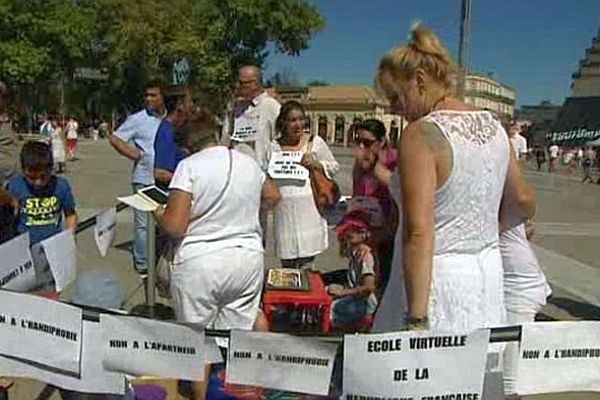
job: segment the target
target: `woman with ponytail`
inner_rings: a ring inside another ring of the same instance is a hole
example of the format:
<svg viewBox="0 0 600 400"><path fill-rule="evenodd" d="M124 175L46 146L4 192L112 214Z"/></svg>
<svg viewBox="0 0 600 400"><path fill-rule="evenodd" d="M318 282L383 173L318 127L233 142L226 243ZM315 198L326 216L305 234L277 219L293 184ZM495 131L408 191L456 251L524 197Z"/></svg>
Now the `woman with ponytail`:
<svg viewBox="0 0 600 400"><path fill-rule="evenodd" d="M502 262L498 243L499 237L498 216L505 189L515 185L511 170L515 160L511 160L507 135L499 122L487 111L479 110L457 98L454 93L453 82L457 76L455 67L446 49L433 32L421 25L416 25L407 44L392 50L381 59L376 82L389 101L393 112L405 117L410 123L401 136L398 146L398 168L391 180L391 191L401 210L401 220L398 231L391 278L375 318L374 330L384 331L408 329L444 332L469 332L478 328L502 325L506 319L502 283Z"/></svg>

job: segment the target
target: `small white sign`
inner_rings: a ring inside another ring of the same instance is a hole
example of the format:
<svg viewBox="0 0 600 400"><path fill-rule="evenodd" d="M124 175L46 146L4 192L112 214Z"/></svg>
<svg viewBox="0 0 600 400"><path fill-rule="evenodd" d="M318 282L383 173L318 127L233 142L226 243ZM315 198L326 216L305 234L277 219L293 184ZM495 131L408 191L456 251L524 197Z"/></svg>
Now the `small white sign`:
<svg viewBox="0 0 600 400"><path fill-rule="evenodd" d="M69 284L75 280L76 274L76 251L75 238L72 230L69 229L52 236L41 242L47 260L53 275L57 292L62 292Z"/></svg>
<svg viewBox="0 0 600 400"><path fill-rule="evenodd" d="M516 390L518 394L523 395L546 393L575 391L579 392L592 391L600 391L600 321L565 321L561 322L544 322L523 324L517 369L517 377Z"/></svg>
<svg viewBox="0 0 600 400"><path fill-rule="evenodd" d="M103 332L103 365L107 370L125 373L136 376L141 376L145 375L176 379L202 380L205 364L222 361L221 354L213 340L205 340L203 331L197 331L187 326L141 318L101 315L100 320Z"/></svg>
<svg viewBox="0 0 600 400"><path fill-rule="evenodd" d="M302 152L274 152L269 162L268 173L272 179L281 179L305 181L309 178L309 172L305 167L300 164L303 154Z"/></svg>
<svg viewBox="0 0 600 400"><path fill-rule="evenodd" d="M234 128L233 133L231 137L232 140L240 142L255 142L258 136L259 126L260 119L258 115L254 115L247 113L235 118L234 123Z"/></svg>
<svg viewBox="0 0 600 400"><path fill-rule="evenodd" d="M348 400L376 397L403 399L437 399L442 398L481 399L489 336L489 330L483 328L468 335L454 334L433 334L426 332L404 332L368 335L345 335L343 380L344 398Z"/></svg>
<svg viewBox="0 0 600 400"><path fill-rule="evenodd" d="M0 288L24 292L33 289L36 284L36 276L30 249L30 245L29 232L16 237L0 246Z"/></svg>
<svg viewBox="0 0 600 400"><path fill-rule="evenodd" d="M117 200L137 210L147 212L151 212L156 210L160 205L147 199L136 193L128 196L118 197Z"/></svg>
<svg viewBox="0 0 600 400"><path fill-rule="evenodd" d="M81 336L82 328L82 310L62 303L30 295L4 291L0 291L0 354L20 358L74 373L79 375L80 369Z"/></svg>
<svg viewBox="0 0 600 400"><path fill-rule="evenodd" d="M14 377L34 379L65 389L84 393L107 394L124 394L126 382L124 374L106 371L102 364L102 333L99 322L83 321L81 368L80 378L52 372L46 369L5 357L0 357L0 376Z"/></svg>
<svg viewBox="0 0 600 400"><path fill-rule="evenodd" d="M117 211L115 206L95 216L96 218L96 224L94 230L94 236L97 247L102 257L105 257L114 240L116 234L117 216Z"/></svg>
<svg viewBox="0 0 600 400"><path fill-rule="evenodd" d="M260 386L273 389L319 395L328 395L334 361L338 345L308 338L301 338L283 334L262 332L232 331L228 355L227 374L227 382L233 384Z"/></svg>

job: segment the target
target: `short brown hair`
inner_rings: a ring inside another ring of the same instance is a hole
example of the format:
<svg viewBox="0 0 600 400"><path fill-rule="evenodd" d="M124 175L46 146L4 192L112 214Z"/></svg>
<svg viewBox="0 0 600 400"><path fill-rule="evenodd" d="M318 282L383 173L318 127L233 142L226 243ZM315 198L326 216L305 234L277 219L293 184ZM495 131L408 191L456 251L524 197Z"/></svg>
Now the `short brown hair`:
<svg viewBox="0 0 600 400"><path fill-rule="evenodd" d="M179 130L182 137L181 143L186 149L192 153L199 151L205 146L210 143L217 143L217 138L221 127L213 113L205 107L198 107Z"/></svg>

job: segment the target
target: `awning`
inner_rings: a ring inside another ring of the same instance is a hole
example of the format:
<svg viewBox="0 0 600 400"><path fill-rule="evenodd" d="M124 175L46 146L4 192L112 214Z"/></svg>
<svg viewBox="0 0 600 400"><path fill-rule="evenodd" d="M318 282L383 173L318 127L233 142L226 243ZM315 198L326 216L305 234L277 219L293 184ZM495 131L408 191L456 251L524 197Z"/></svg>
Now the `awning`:
<svg viewBox="0 0 600 400"><path fill-rule="evenodd" d="M600 97L569 97L565 101L553 124L551 132L546 135L546 139L552 142L557 143L583 144L600 138Z"/></svg>

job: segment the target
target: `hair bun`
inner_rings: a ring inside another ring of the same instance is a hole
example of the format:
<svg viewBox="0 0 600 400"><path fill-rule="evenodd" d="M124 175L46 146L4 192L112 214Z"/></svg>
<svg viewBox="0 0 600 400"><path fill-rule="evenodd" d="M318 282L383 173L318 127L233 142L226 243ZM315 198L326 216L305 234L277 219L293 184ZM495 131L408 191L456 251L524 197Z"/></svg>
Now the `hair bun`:
<svg viewBox="0 0 600 400"><path fill-rule="evenodd" d="M435 33L425 26L420 22L416 22L411 26L411 30L409 46L415 50L421 52L421 53L438 57L443 61L451 65L451 59L446 49L435 34Z"/></svg>

